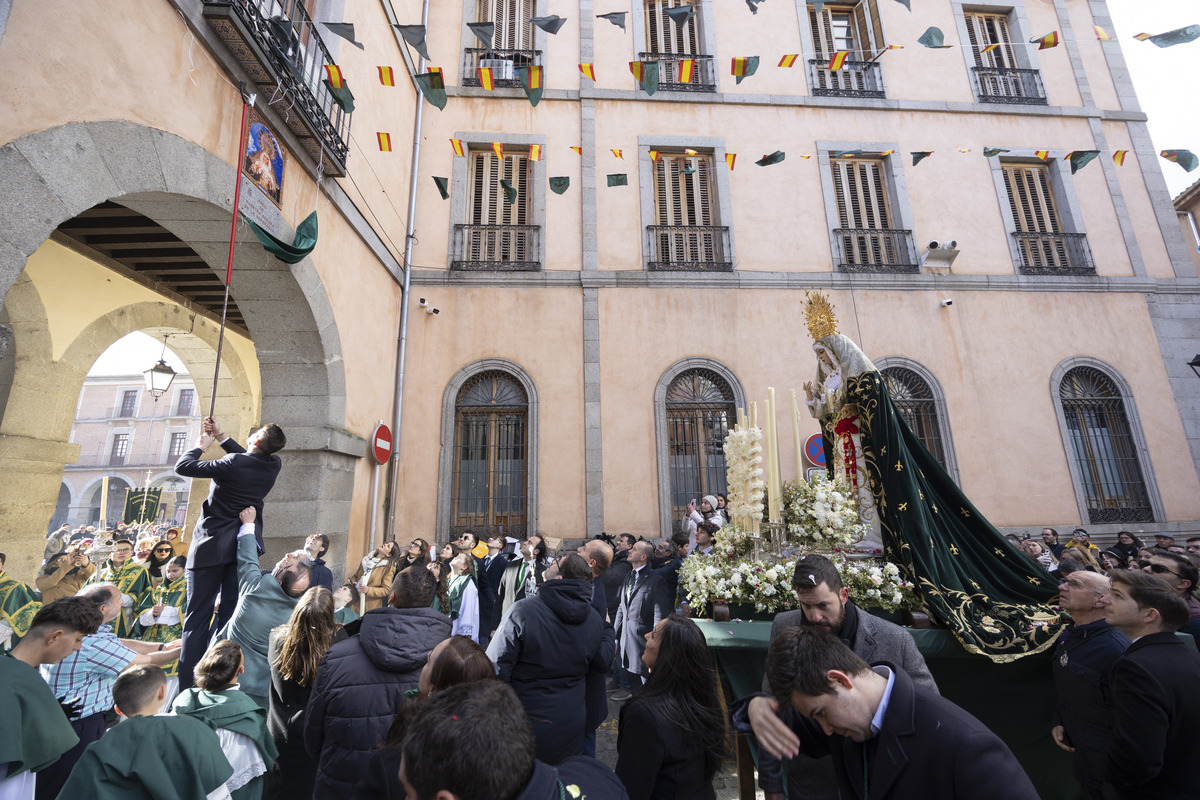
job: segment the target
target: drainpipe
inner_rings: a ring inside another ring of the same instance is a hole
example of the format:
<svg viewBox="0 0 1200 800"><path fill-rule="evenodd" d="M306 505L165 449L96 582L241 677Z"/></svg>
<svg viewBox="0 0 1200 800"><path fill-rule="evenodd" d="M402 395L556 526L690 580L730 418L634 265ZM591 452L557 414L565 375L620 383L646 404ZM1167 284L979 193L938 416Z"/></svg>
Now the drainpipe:
<svg viewBox="0 0 1200 800"><path fill-rule="evenodd" d="M1193 242L1197 243L1197 250L1200 250L1200 231L1198 231L1196 218L1193 212L1189 211L1177 211L1178 214L1187 218L1193 238Z"/></svg>
<svg viewBox="0 0 1200 800"><path fill-rule="evenodd" d="M410 303L409 299L416 206L422 132L424 96L417 90L413 135L409 193L406 221L406 236L403 259L404 272L396 373L396 386L394 398L394 437L391 471L389 476L388 495L390 499L389 513L385 533L385 541L394 537L395 529L399 459L401 450L404 382L407 335ZM429 0L422 0L422 23L428 31ZM423 72L427 63L422 56L418 62L417 73Z"/></svg>

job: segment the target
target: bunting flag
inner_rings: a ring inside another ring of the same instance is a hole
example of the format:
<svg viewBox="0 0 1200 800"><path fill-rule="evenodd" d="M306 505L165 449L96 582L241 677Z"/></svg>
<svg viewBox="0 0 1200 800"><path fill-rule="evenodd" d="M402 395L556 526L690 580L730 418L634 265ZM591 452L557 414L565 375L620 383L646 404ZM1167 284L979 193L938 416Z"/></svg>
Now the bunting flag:
<svg viewBox="0 0 1200 800"><path fill-rule="evenodd" d="M415 49L422 58L429 62L430 58L428 52L426 42L426 25L397 25L395 26L404 40Z"/></svg>
<svg viewBox="0 0 1200 800"><path fill-rule="evenodd" d="M612 24L618 27L623 31L626 31L625 22L625 17L627 12L612 12L598 15L597 18L604 19L608 21Z"/></svg>
<svg viewBox="0 0 1200 800"><path fill-rule="evenodd" d="M385 152L390 152L392 149L390 134L385 132L377 132L377 138L380 151Z"/></svg>
<svg viewBox="0 0 1200 800"><path fill-rule="evenodd" d="M732 153L727 153L725 156L726 163L730 171L733 171L737 155Z"/></svg>
<svg viewBox="0 0 1200 800"><path fill-rule="evenodd" d="M984 146L983 155L988 158L994 157L1004 153L1010 152L1010 150L1005 148L991 147Z"/></svg>
<svg viewBox="0 0 1200 800"><path fill-rule="evenodd" d="M477 70L478 79L481 87L485 90L490 91L495 89L495 83L493 69L485 67L479 67Z"/></svg>
<svg viewBox="0 0 1200 800"><path fill-rule="evenodd" d="M681 84L690 84L693 80L695 68L695 59L681 59L678 63L678 69L677 82Z"/></svg>
<svg viewBox="0 0 1200 800"><path fill-rule="evenodd" d="M1190 150L1182 149L1176 150L1164 150L1160 152L1160 156L1167 160L1178 164L1188 172L1195 170L1200 161Z"/></svg>
<svg viewBox="0 0 1200 800"><path fill-rule="evenodd" d="M944 34L939 28L931 26L918 38L918 42L927 48L936 49L944 47Z"/></svg>
<svg viewBox="0 0 1200 800"><path fill-rule="evenodd" d="M915 166L928 157L932 155L934 151L913 151L909 153L912 157L912 165Z"/></svg>
<svg viewBox="0 0 1200 800"><path fill-rule="evenodd" d="M611 149L612 154L617 158L623 160L623 153L621 149Z"/></svg>
<svg viewBox="0 0 1200 800"><path fill-rule="evenodd" d="M1060 39L1057 31L1056 31L1041 37L1037 37L1030 40L1030 44L1038 44L1038 50L1043 50L1055 47L1059 44Z"/></svg>
<svg viewBox="0 0 1200 800"><path fill-rule="evenodd" d="M540 162L542 159L542 145L538 144L531 144L529 151L528 160L532 162Z"/></svg>
<svg viewBox="0 0 1200 800"><path fill-rule="evenodd" d="M440 110L444 108L447 102L447 96L441 68L435 67L426 73L416 75L415 79L422 94L429 103Z"/></svg>
<svg viewBox="0 0 1200 800"><path fill-rule="evenodd" d="M1147 37L1152 43L1161 48L1169 47L1193 41L1200 37L1200 25L1191 25L1157 35L1152 35Z"/></svg>
<svg viewBox="0 0 1200 800"><path fill-rule="evenodd" d="M495 22L470 22L466 25L472 32L482 43L486 47L491 48L493 43L495 26Z"/></svg>
<svg viewBox="0 0 1200 800"><path fill-rule="evenodd" d="M533 17L529 19L530 24L540 28L549 34L555 35L566 21L566 18L555 15L551 15L543 17Z"/></svg>
<svg viewBox="0 0 1200 800"><path fill-rule="evenodd" d="M1132 38L1139 41L1145 41L1151 38L1151 34L1143 32L1141 33L1135 34Z"/></svg>
<svg viewBox="0 0 1200 800"><path fill-rule="evenodd" d="M740 84L744 78L754 75L759 65L760 57L757 55L752 57L735 57L732 59L731 72L736 78L736 83Z"/></svg>
<svg viewBox="0 0 1200 800"><path fill-rule="evenodd" d="M789 68L793 67L798 58L799 54L786 54L781 59L777 67Z"/></svg>
<svg viewBox="0 0 1200 800"><path fill-rule="evenodd" d="M1048 161L1049 154L1049 150L1035 150L1035 156L1044 162Z"/></svg>
<svg viewBox="0 0 1200 800"><path fill-rule="evenodd" d="M800 155L799 157L803 159L811 159L812 156L810 155Z"/></svg>
<svg viewBox="0 0 1200 800"><path fill-rule="evenodd" d="M956 148L959 153L970 153L972 149L968 148L967 148L960 147Z"/></svg>
<svg viewBox="0 0 1200 800"><path fill-rule="evenodd" d="M326 65L325 69L327 73L329 85L333 88L338 89L345 88L344 80L340 68L335 65Z"/></svg>
<svg viewBox="0 0 1200 800"><path fill-rule="evenodd" d="M996 50L1000 47L1000 43L994 43L986 46L980 50L980 54L985 54Z"/></svg>
<svg viewBox="0 0 1200 800"><path fill-rule="evenodd" d="M327 66L327 70L330 69L336 71L337 81L336 86L332 78L334 72L329 73L331 77L323 80L324 85L328 88L336 103L345 112L350 113L354 111L354 97L345 82L340 70L336 67Z"/></svg>
<svg viewBox="0 0 1200 800"><path fill-rule="evenodd" d="M504 159L503 146L502 142L495 141L491 143L491 146L494 154L497 159L502 161Z"/></svg>
<svg viewBox="0 0 1200 800"><path fill-rule="evenodd" d="M1103 41L1107 41L1112 39L1104 29L1097 25L1093 25L1098 40Z"/></svg>
<svg viewBox="0 0 1200 800"><path fill-rule="evenodd" d="M1071 173L1074 174L1089 163L1099 155L1099 150L1087 150L1083 151L1072 151L1065 156L1071 165Z"/></svg>
<svg viewBox="0 0 1200 800"><path fill-rule="evenodd" d="M785 153L778 150L770 154L765 155L755 163L760 166L766 166L776 164L782 162L785 158Z"/></svg>
<svg viewBox="0 0 1200 800"><path fill-rule="evenodd" d="M663 7L662 12L667 16L678 26L682 26L688 22L695 14L697 7L695 4L686 5L671 7Z"/></svg>
<svg viewBox="0 0 1200 800"><path fill-rule="evenodd" d="M577 153L575 154L582 156L582 148L577 146L572 146L569 148L573 151Z"/></svg>
<svg viewBox="0 0 1200 800"><path fill-rule="evenodd" d="M463 140L451 137L450 142L456 156L466 157L466 148Z"/></svg>
<svg viewBox="0 0 1200 800"><path fill-rule="evenodd" d="M623 173L618 174L607 174L607 187L624 186L628 185L627 174Z"/></svg>
<svg viewBox="0 0 1200 800"><path fill-rule="evenodd" d="M845 62L850 55L850 51L837 51L833 56L827 66L829 70L833 71L842 69Z"/></svg>
<svg viewBox="0 0 1200 800"><path fill-rule="evenodd" d="M812 5L816 14L819 15L822 13L825 4L825 0L810 0L810 5Z"/></svg>
<svg viewBox="0 0 1200 800"><path fill-rule="evenodd" d="M1124 166L1126 157L1129 151L1127 150L1117 150L1112 155L1113 162L1118 166Z"/></svg>
<svg viewBox="0 0 1200 800"><path fill-rule="evenodd" d="M745 0L748 7L752 14L757 14L757 6L765 0Z"/></svg>
<svg viewBox="0 0 1200 800"><path fill-rule="evenodd" d="M561 196L569 188L569 177L563 176L561 177L549 177L549 187L551 191Z"/></svg>
<svg viewBox="0 0 1200 800"><path fill-rule="evenodd" d="M853 149L855 150L850 150L831 153L832 157L837 158L844 158L859 157L863 155L863 150L859 149Z"/></svg>
<svg viewBox="0 0 1200 800"><path fill-rule="evenodd" d="M655 61L634 61L629 63L631 72L647 95L652 95L657 91L659 82L659 63Z"/></svg>
<svg viewBox="0 0 1200 800"><path fill-rule="evenodd" d="M543 66L533 65L526 66L522 65L516 69L517 76L524 91L532 106L536 107L542 98L543 88Z"/></svg>
<svg viewBox="0 0 1200 800"><path fill-rule="evenodd" d="M878 156L883 157L889 156L895 153L895 149L890 149L880 152Z"/></svg>
<svg viewBox="0 0 1200 800"><path fill-rule="evenodd" d="M578 65L581 73L586 77L594 82L596 80L595 76L594 65L593 63L582 63Z"/></svg>
<svg viewBox="0 0 1200 800"><path fill-rule="evenodd" d="M680 174L685 175L690 175L696 173L696 168L689 162L686 167L680 170Z"/></svg>
<svg viewBox="0 0 1200 800"><path fill-rule="evenodd" d="M890 44L886 46L886 50L898 50L905 49L903 45Z"/></svg>
<svg viewBox="0 0 1200 800"><path fill-rule="evenodd" d="M659 151L653 149L648 152L653 162L657 162L659 155Z"/></svg>
<svg viewBox="0 0 1200 800"><path fill-rule="evenodd" d="M433 179L443 200L448 199L449 198L448 185L448 179L444 177L432 176Z"/></svg>
<svg viewBox="0 0 1200 800"><path fill-rule="evenodd" d="M389 66L378 66L379 79L382 85L391 87L395 85L394 82L393 68Z"/></svg>
<svg viewBox="0 0 1200 800"><path fill-rule="evenodd" d="M689 148L685 148L684 153L687 156L694 157L699 155L698 151L694 149Z"/></svg>
<svg viewBox="0 0 1200 800"><path fill-rule="evenodd" d="M324 22L322 24L332 33L348 41L361 50L365 50L364 45L355 39L354 23Z"/></svg>
<svg viewBox="0 0 1200 800"><path fill-rule="evenodd" d="M910 0L896 0L901 4L908 10L911 12Z"/></svg>
<svg viewBox="0 0 1200 800"><path fill-rule="evenodd" d="M517 198L517 191L513 185L511 180L505 179L499 180L499 182L505 196L506 204L510 205L514 204Z"/></svg>

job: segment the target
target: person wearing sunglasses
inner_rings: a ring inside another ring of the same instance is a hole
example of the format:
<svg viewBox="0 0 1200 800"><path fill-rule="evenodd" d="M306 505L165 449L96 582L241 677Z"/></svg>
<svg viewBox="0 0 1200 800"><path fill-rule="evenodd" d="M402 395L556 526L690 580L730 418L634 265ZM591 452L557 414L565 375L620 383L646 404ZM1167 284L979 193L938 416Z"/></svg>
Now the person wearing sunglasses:
<svg viewBox="0 0 1200 800"><path fill-rule="evenodd" d="M1189 616L1188 622L1181 628L1182 632L1189 633L1195 636L1200 635L1200 600L1196 596L1197 587L1200 582L1200 573L1188 558L1174 553L1166 552L1152 555L1143 571L1157 576L1167 581L1187 605ZM1197 644L1200 649L1200 639Z"/></svg>

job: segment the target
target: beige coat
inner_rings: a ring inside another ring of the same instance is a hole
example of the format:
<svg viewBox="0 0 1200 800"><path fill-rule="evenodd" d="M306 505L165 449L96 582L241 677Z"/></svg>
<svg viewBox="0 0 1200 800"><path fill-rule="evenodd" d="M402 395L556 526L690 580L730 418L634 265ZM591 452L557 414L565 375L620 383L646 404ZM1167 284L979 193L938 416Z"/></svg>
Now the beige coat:
<svg viewBox="0 0 1200 800"><path fill-rule="evenodd" d="M360 609L367 611L382 607L390 594L391 586L396 574L396 567L394 562L389 562L373 569L369 577L365 591L361 591L362 598L360 604ZM364 572L361 562L358 569L349 580L357 586Z"/></svg>
<svg viewBox="0 0 1200 800"><path fill-rule="evenodd" d="M41 574L36 577L35 582L37 589L41 592L43 605L63 597L73 596L82 588L84 584L96 571L95 565L90 562L78 569L66 567L59 568L51 575Z"/></svg>

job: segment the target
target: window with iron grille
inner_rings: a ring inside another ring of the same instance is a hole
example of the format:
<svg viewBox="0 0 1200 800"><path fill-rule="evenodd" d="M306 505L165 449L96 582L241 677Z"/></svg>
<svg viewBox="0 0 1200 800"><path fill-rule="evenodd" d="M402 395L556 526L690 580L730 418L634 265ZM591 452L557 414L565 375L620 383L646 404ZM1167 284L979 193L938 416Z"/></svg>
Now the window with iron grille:
<svg viewBox="0 0 1200 800"><path fill-rule="evenodd" d="M136 406L138 394L137 390L125 390L122 395L122 399L119 416L123 418L134 417L136 410Z"/></svg>
<svg viewBox="0 0 1200 800"><path fill-rule="evenodd" d="M492 43L495 48L502 50L532 50L534 41L533 30L529 20L536 15L533 0L479 0L477 20L483 22L493 22L495 27Z"/></svg>
<svg viewBox="0 0 1200 800"><path fill-rule="evenodd" d="M172 432L171 437L169 451L169 458L173 459L177 459L185 453L187 436L186 432Z"/></svg>
<svg viewBox="0 0 1200 800"><path fill-rule="evenodd" d="M112 441L109 464L115 466L120 466L125 464L128 451L129 441L129 434L114 434Z"/></svg>
<svg viewBox="0 0 1200 800"><path fill-rule="evenodd" d="M1083 489L1090 524L1153 521L1153 512L1123 397L1113 379L1095 367L1076 367L1065 374L1059 387L1059 394L1069 439L1069 445Z"/></svg>
<svg viewBox="0 0 1200 800"><path fill-rule="evenodd" d="M176 416L191 416L193 409L195 395L194 390L189 388L180 389L178 400L177 411Z"/></svg>
<svg viewBox="0 0 1200 800"><path fill-rule="evenodd" d="M490 149L469 149L467 224L455 226L452 268L459 269L536 270L541 268L541 227L535 224L532 199L534 162L529 160L527 147L524 152L504 153L502 160Z"/></svg>
<svg viewBox="0 0 1200 800"><path fill-rule="evenodd" d="M902 367L888 367L881 370L885 385L894 404L906 423L925 447L943 467L948 470L942 431L934 396L930 385L915 371Z"/></svg>
<svg viewBox="0 0 1200 800"><path fill-rule="evenodd" d="M658 90L663 91L715 91L718 86L713 55L706 53L702 28L704 15L708 12L708 7L693 0L645 0L641 22L644 38L644 48L638 54L639 60L658 62ZM696 10L683 25L674 23L665 13L667 9L681 7L696 4ZM680 62L686 60L694 62L690 78L682 82L680 72Z"/></svg>
<svg viewBox="0 0 1200 800"><path fill-rule="evenodd" d="M494 24L493 38L488 46L482 46L478 38L472 37L470 46L465 51L461 82L463 86L480 86L477 68L490 68L496 86L517 87L521 85L515 71L517 67L541 64L541 51L535 49L535 31L529 20L537 15L535 0L479 0L476 6L476 21Z"/></svg>
<svg viewBox="0 0 1200 800"><path fill-rule="evenodd" d="M1061 220L1049 165L1019 162L1002 162L1001 169L1008 202L1014 225L1013 237L1019 254L1023 274L1096 274L1085 234L1066 232Z"/></svg>
<svg viewBox="0 0 1200 800"><path fill-rule="evenodd" d="M1003 13L965 12L964 17L970 49L974 62L972 70L977 97L982 102L1046 104L1047 100L1038 70L1025 68L1019 59L1020 51L1014 48L1010 30L1009 14Z"/></svg>
<svg viewBox="0 0 1200 800"><path fill-rule="evenodd" d="M862 0L858 3L842 4L825 4L819 11L810 3L808 10L814 57L809 61L810 90L818 96L885 97L880 66L875 60L886 48L876 0ZM829 62L838 51L849 53L842 69L828 70Z"/></svg>
<svg viewBox="0 0 1200 800"><path fill-rule="evenodd" d="M896 228L885 161L881 158L834 158L829 159L839 226L833 233L841 251L835 255L839 270L850 272L919 272L910 230Z"/></svg>
<svg viewBox="0 0 1200 800"><path fill-rule="evenodd" d="M718 225L712 155L692 156L659 152L657 159L653 164L654 194L654 225L649 227L649 269L680 270L732 270L727 227Z"/></svg>
<svg viewBox="0 0 1200 800"><path fill-rule="evenodd" d="M456 400L452 495L451 537L456 538L465 530L475 530L481 540L493 531L522 538L526 533L528 433L528 398L520 383L511 375L502 371L488 371L473 377L461 389Z"/></svg>
<svg viewBox="0 0 1200 800"><path fill-rule="evenodd" d="M689 502L705 496L726 492L726 467L723 446L729 427L736 421L735 396L727 381L714 371L702 368L685 371L675 378L668 387L665 400L668 431L668 454L672 515L676 525L682 517Z"/></svg>

